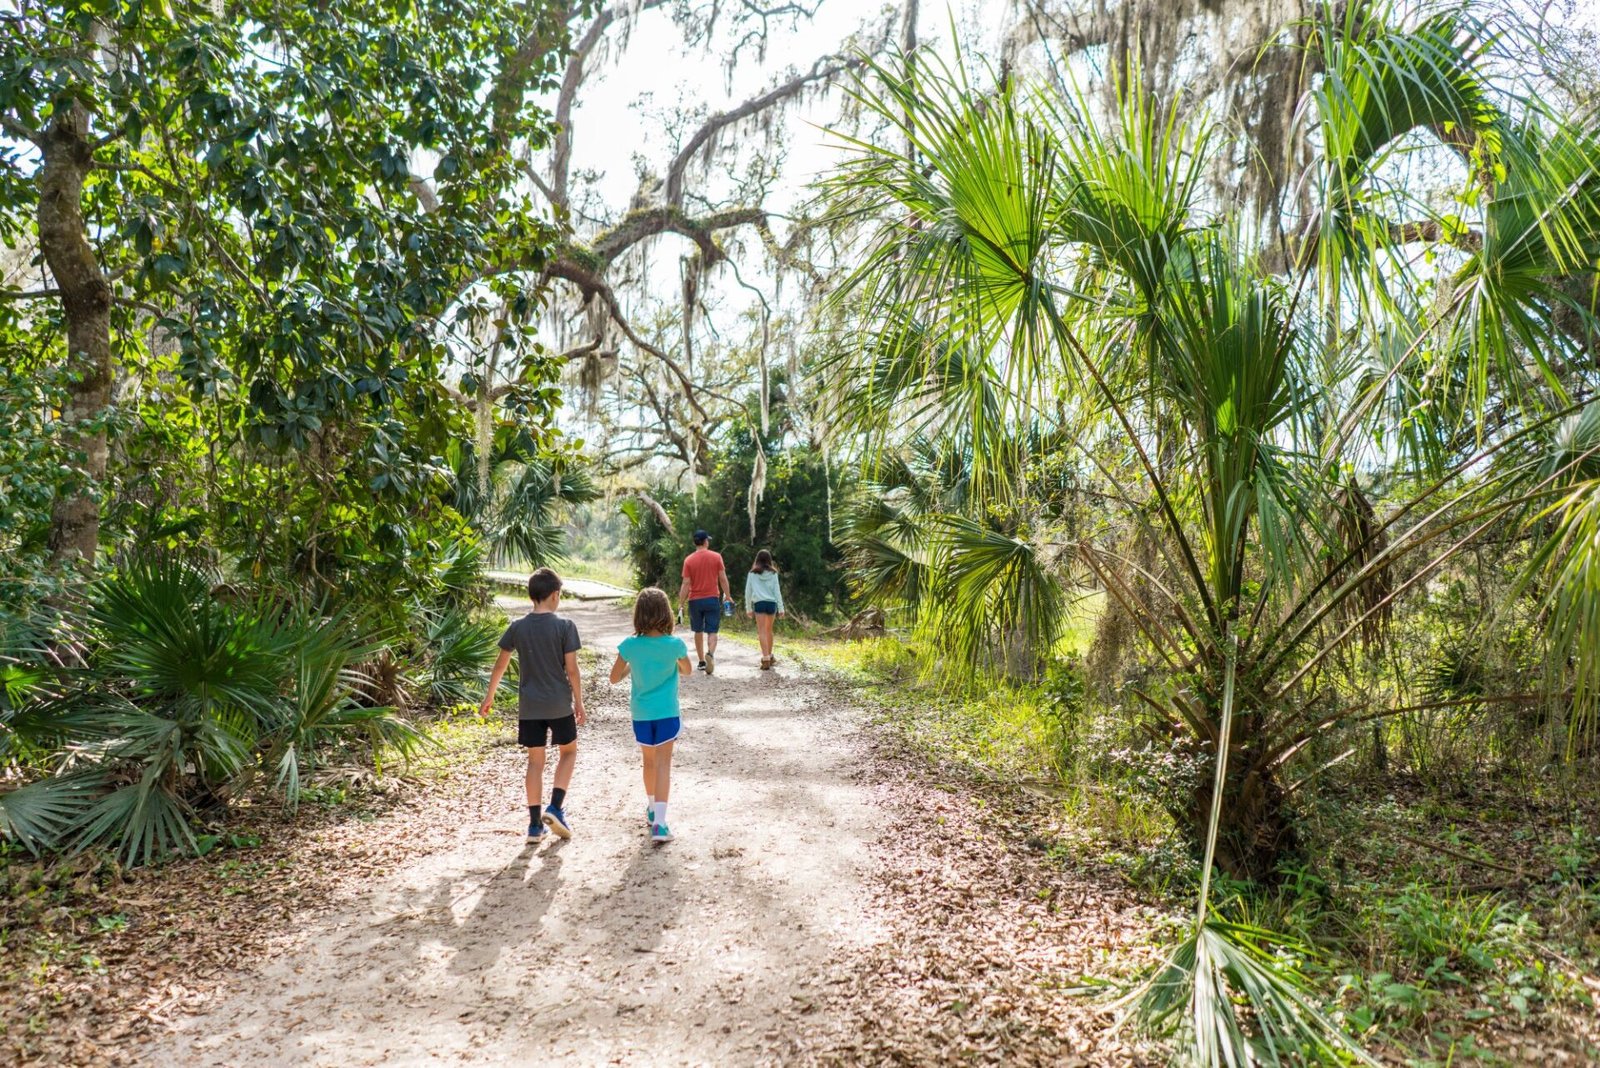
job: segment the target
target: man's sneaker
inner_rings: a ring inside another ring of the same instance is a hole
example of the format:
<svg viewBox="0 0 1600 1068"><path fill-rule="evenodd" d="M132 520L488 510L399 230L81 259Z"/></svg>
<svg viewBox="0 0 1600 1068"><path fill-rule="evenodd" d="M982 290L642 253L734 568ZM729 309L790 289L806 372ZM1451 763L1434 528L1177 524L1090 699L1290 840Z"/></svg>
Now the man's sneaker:
<svg viewBox="0 0 1600 1068"><path fill-rule="evenodd" d="M546 809L543 819L545 826L558 837L565 840L571 838L571 831L562 809L551 805Z"/></svg>
<svg viewBox="0 0 1600 1068"><path fill-rule="evenodd" d="M714 674L715 666L715 659L713 653L707 653L704 665L705 673L709 676Z"/></svg>
<svg viewBox="0 0 1600 1068"><path fill-rule="evenodd" d="M707 663L705 659L700 659L697 666L700 671L708 672Z"/></svg>
<svg viewBox="0 0 1600 1068"><path fill-rule="evenodd" d="M546 832L544 828L538 820L530 820L526 839L528 843L536 843L544 840L546 836Z"/></svg>
<svg viewBox="0 0 1600 1068"><path fill-rule="evenodd" d="M658 844L668 842L672 840L673 836L666 824L653 824L650 835L651 841Z"/></svg>

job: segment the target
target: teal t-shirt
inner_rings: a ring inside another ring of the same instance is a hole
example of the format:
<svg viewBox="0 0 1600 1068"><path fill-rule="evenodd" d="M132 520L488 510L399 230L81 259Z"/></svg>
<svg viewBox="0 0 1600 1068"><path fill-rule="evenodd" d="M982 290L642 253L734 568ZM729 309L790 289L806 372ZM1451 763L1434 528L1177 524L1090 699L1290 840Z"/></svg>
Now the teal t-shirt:
<svg viewBox="0 0 1600 1068"><path fill-rule="evenodd" d="M688 656L687 645L680 639L671 635L655 636L631 636L619 645L619 656L629 664L632 678L631 711L633 720L654 720L679 717L678 691L679 687L678 659Z"/></svg>

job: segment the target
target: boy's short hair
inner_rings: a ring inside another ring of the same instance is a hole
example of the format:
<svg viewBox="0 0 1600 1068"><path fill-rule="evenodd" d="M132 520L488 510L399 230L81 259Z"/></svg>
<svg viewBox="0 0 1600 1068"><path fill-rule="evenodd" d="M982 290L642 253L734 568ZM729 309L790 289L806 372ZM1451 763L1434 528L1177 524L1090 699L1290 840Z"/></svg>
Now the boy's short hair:
<svg viewBox="0 0 1600 1068"><path fill-rule="evenodd" d="M534 571L528 581L528 592L530 599L536 603L544 601L553 594L558 592L564 587L559 575L549 567L543 567Z"/></svg>
<svg viewBox="0 0 1600 1068"><path fill-rule="evenodd" d="M670 634L673 628L673 618L670 603L664 591L655 587L647 587L637 593L633 614L633 628L636 635L659 634Z"/></svg>

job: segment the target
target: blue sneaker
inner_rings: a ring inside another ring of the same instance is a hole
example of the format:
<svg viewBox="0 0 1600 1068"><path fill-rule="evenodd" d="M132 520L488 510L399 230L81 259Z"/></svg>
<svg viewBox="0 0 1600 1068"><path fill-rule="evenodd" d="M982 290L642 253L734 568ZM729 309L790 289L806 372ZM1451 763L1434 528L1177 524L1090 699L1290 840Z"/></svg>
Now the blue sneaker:
<svg viewBox="0 0 1600 1068"><path fill-rule="evenodd" d="M647 827L653 827L654 823L654 818L653 807L647 803L646 814Z"/></svg>
<svg viewBox="0 0 1600 1068"><path fill-rule="evenodd" d="M529 843L537 843L543 840L546 836L545 830L541 823L537 820L531 820L528 827L526 841Z"/></svg>
<svg viewBox="0 0 1600 1068"><path fill-rule="evenodd" d="M565 840L571 838L571 829L561 808L551 806L546 808L543 818L544 825L558 837Z"/></svg>
<svg viewBox="0 0 1600 1068"><path fill-rule="evenodd" d="M666 824L653 824L650 836L651 841L658 844L671 841L674 837Z"/></svg>

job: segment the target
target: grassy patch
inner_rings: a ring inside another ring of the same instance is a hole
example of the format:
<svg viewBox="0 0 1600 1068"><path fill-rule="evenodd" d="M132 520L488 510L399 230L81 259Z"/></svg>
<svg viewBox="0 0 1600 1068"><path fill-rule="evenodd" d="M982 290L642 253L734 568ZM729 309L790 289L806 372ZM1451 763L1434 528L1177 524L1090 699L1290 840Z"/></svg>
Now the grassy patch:
<svg viewBox="0 0 1600 1068"><path fill-rule="evenodd" d="M587 560L581 559L570 559L561 563L557 570L564 578L589 580L628 589L633 588L635 579L630 567L625 561L618 559Z"/></svg>
<svg viewBox="0 0 1600 1068"><path fill-rule="evenodd" d="M810 664L830 669L860 688L877 722L890 726L921 754L936 762L954 761L972 773L1057 801L1062 820L1051 835L1063 857L1111 863L1145 888L1166 891L1191 882L1193 862L1173 846L1173 825L1164 812L1139 796L1122 774L1101 761L1109 743L1082 717L1081 692L1072 679L1059 674L1031 684L993 678L955 677L900 639L892 636L853 642L808 638L781 643L781 651Z"/></svg>

